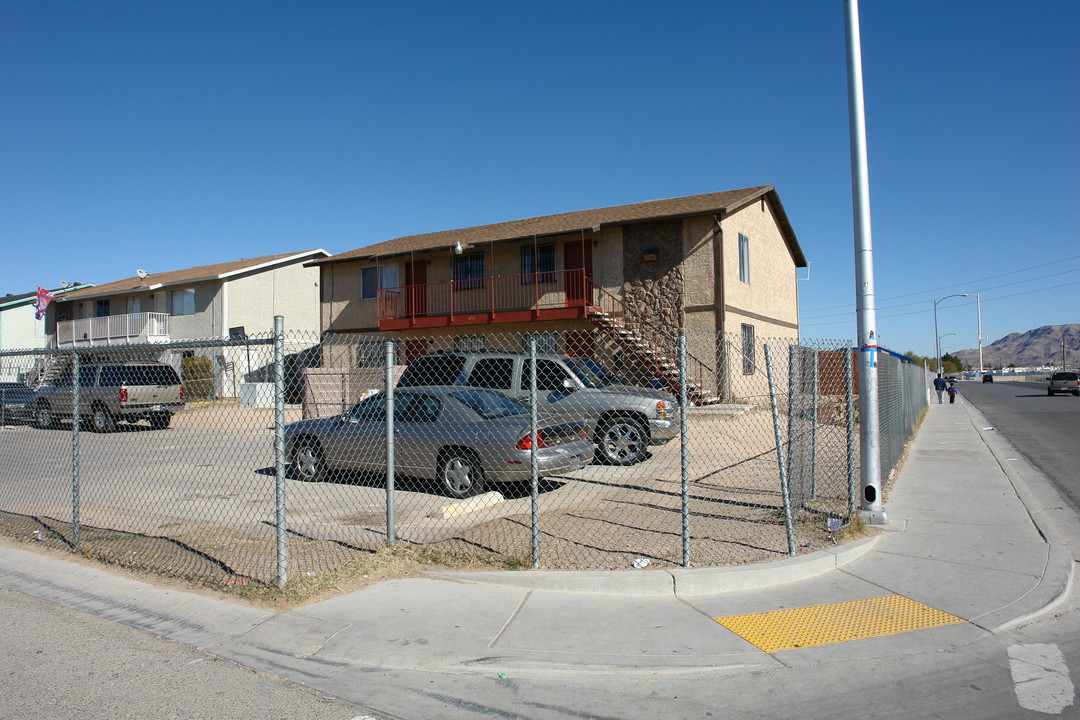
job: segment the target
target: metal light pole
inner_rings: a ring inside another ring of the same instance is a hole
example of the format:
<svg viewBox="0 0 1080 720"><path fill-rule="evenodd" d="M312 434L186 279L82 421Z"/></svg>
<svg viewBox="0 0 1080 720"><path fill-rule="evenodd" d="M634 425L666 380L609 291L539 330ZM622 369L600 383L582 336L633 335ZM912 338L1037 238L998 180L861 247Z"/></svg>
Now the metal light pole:
<svg viewBox="0 0 1080 720"><path fill-rule="evenodd" d="M942 370L940 340L938 333L937 307L940 302L951 297L966 297L970 295L966 293L961 294L955 294L946 296L933 301L935 338L936 342L936 356L937 374L941 374Z"/></svg>
<svg viewBox="0 0 1080 720"><path fill-rule="evenodd" d="M982 341L988 338L982 336L981 321L981 293L971 293L971 295L975 296L977 301L977 333L979 360L979 372L981 376L985 372L984 368L982 348Z"/></svg>
<svg viewBox="0 0 1080 720"><path fill-rule="evenodd" d="M878 396L876 316L872 252L867 153L858 0L845 0L846 37L850 140L855 241L855 272L857 303L857 338L859 353L860 440L860 487L861 491L860 514L867 524L884 524L888 521L881 502L880 462L880 436Z"/></svg>

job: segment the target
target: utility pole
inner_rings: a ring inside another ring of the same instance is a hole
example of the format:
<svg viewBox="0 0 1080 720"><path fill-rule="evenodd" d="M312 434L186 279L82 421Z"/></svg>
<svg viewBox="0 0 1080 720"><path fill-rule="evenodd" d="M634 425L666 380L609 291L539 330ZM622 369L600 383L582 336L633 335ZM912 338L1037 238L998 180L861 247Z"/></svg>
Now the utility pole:
<svg viewBox="0 0 1080 720"><path fill-rule="evenodd" d="M969 293L975 296L977 301L977 333L979 360L979 371L980 375L984 373L984 368L982 346L982 342L987 338L982 335L981 322L981 293Z"/></svg>
<svg viewBox="0 0 1080 720"><path fill-rule="evenodd" d="M860 515L867 524L887 524L887 518L881 502L880 461L880 436L878 407L877 346L876 316L869 197L868 169L858 4L858 0L845 0L848 95L855 241L855 254L860 410Z"/></svg>

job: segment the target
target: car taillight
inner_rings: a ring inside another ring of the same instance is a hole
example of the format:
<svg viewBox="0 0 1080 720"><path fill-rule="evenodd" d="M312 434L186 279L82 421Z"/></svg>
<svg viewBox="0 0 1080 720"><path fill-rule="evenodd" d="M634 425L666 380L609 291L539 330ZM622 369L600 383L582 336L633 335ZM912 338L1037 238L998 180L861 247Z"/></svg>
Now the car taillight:
<svg viewBox="0 0 1080 720"><path fill-rule="evenodd" d="M185 387L181 386L179 396L179 400L183 401L185 392L184 393L184 388Z"/></svg>
<svg viewBox="0 0 1080 720"><path fill-rule="evenodd" d="M122 387L119 389L118 398L119 402L126 402L128 399L128 392L126 388Z"/></svg>
<svg viewBox="0 0 1080 720"><path fill-rule="evenodd" d="M531 433L521 438L516 445L517 449L522 450L528 450L533 448ZM542 433L538 431L537 436L537 448L543 448L549 446L545 440Z"/></svg>

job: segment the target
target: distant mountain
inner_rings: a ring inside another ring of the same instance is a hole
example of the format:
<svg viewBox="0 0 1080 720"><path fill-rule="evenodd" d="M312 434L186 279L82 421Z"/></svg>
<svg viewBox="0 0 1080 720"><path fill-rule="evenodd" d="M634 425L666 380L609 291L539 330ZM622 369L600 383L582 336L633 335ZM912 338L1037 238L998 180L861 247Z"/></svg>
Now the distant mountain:
<svg viewBox="0 0 1080 720"><path fill-rule="evenodd" d="M1036 367L1051 364L1060 365L1062 360L1062 339L1064 335L1066 360L1071 369L1080 365L1080 322L1062 325L1045 326L1022 333L1012 333L983 347L983 366L990 368L1007 368L1010 364L1020 367ZM977 368L979 364L978 348L955 351L951 354L961 359L965 367Z"/></svg>

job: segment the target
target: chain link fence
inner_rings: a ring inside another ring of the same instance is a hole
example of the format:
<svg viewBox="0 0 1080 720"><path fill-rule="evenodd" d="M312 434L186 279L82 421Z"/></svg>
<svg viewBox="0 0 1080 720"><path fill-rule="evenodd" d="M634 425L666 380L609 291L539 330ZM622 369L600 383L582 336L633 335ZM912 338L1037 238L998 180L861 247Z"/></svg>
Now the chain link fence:
<svg viewBox="0 0 1080 720"><path fill-rule="evenodd" d="M855 512L857 419L850 342L671 334L667 351L642 352L631 340L597 332L436 334L427 337L313 336L280 332L227 340L0 352L0 378L29 387L23 403L4 404L0 444L0 531L14 537L68 548L114 564L214 582L283 585L291 576L326 572L389 544L405 544L508 566L559 569L735 565L820 548ZM925 377L882 363L882 428L893 465L926 402Z"/></svg>

